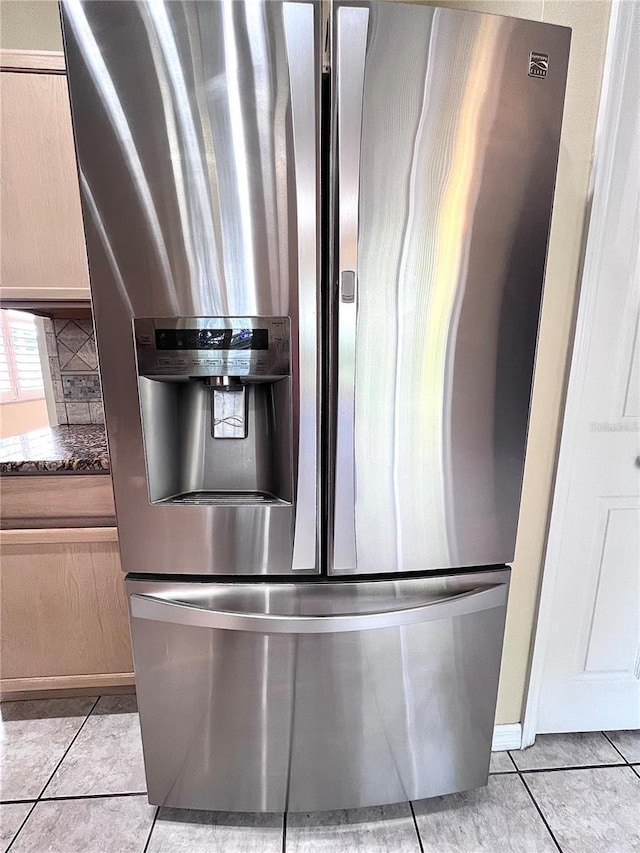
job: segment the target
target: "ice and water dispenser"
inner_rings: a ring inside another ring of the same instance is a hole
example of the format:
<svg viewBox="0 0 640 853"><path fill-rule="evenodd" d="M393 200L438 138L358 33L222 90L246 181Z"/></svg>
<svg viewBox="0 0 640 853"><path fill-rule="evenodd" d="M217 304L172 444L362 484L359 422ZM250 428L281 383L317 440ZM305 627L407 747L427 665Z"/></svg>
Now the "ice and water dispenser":
<svg viewBox="0 0 640 853"><path fill-rule="evenodd" d="M212 318L134 319L134 328L144 444L150 501L154 503L233 505L275 503L286 504L292 502L292 451L290 339L288 318L220 317Z"/></svg>

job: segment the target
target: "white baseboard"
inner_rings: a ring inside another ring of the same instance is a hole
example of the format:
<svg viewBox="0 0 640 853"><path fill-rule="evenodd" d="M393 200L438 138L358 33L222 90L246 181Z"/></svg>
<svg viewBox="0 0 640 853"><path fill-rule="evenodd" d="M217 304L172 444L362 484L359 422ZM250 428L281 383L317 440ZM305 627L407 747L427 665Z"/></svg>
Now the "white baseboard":
<svg viewBox="0 0 640 853"><path fill-rule="evenodd" d="M499 724L494 726L492 746L492 751L504 751L512 749L520 749L522 741L522 725L519 723L515 724Z"/></svg>

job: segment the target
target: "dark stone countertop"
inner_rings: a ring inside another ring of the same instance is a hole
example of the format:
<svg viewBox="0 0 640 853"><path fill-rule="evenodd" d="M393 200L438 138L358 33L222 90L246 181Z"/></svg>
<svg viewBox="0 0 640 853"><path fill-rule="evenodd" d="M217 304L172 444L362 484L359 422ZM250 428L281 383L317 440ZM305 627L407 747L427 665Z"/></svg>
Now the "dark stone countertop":
<svg viewBox="0 0 640 853"><path fill-rule="evenodd" d="M100 425L71 425L52 427L33 431L0 440L0 475L17 474L108 473L110 468L105 428Z"/></svg>

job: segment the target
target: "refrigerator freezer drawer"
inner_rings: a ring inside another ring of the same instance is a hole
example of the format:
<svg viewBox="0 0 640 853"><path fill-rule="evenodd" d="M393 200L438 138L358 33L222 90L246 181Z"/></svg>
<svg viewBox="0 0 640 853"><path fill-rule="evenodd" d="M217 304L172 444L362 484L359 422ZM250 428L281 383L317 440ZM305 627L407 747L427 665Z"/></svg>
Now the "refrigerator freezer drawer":
<svg viewBox="0 0 640 853"><path fill-rule="evenodd" d="M280 584L167 583L132 580L127 581L149 799L154 804L195 809L264 812L350 808L422 798L482 786L487 780L509 578L508 569L453 576L352 583Z"/></svg>

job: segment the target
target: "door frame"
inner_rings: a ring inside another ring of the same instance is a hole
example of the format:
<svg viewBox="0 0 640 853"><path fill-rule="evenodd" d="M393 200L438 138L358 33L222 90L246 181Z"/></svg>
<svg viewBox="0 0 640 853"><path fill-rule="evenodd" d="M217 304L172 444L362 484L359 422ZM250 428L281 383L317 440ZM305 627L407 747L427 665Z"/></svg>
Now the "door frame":
<svg viewBox="0 0 640 853"><path fill-rule="evenodd" d="M613 0L612 5L597 126L589 195L591 202L573 348L551 514L539 596L537 620L534 631L527 693L525 701L522 730L522 748L533 745L537 732L539 703L550 638L553 607L561 568L560 554L573 465L573 436L579 424L582 385L584 378L601 268L607 249L604 237L609 216L620 213L620 200L612 197L608 189L612 171L626 168L625 161L615 156L619 131L634 121L634 111L625 111L625 102L634 92L635 83L630 65L633 25L640 17L640 3L628 3L623 0ZM637 214L629 202L629 209L622 213L635 218Z"/></svg>

